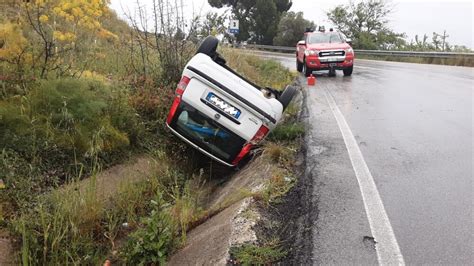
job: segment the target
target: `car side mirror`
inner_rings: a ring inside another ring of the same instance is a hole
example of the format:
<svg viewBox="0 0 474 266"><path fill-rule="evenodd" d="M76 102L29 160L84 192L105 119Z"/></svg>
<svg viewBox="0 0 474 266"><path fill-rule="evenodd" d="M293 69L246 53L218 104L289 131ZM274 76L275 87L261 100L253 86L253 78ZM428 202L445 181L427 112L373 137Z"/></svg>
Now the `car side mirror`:
<svg viewBox="0 0 474 266"><path fill-rule="evenodd" d="M298 42L297 45L304 45L307 43L303 40L302 40Z"/></svg>
<svg viewBox="0 0 474 266"><path fill-rule="evenodd" d="M351 47L352 45L353 44L351 39L346 39L346 43L348 43Z"/></svg>

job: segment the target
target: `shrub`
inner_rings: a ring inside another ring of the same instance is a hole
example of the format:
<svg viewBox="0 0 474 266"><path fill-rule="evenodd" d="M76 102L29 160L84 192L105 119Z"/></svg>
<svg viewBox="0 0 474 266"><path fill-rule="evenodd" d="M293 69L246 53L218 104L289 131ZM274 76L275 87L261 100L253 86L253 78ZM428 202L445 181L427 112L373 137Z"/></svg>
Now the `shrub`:
<svg viewBox="0 0 474 266"><path fill-rule="evenodd" d="M99 81L66 79L62 80L45 81L39 84L23 97L13 97L7 100L0 101L0 145L3 149L1 153L0 173L6 186L4 192L0 194L0 198L5 212L10 212L18 207L30 205L33 197L47 189L54 187L72 177L77 178L92 172L99 164L117 161L120 156L127 153L126 148L136 144L142 132L134 110L128 103L128 95L122 88L113 88Z"/></svg>
<svg viewBox="0 0 474 266"><path fill-rule="evenodd" d="M18 152L27 159L38 159L51 166L58 160L60 164L73 165L80 163L85 159L100 155L105 155L113 153L130 145L130 138L135 139L139 133L139 129L136 117L133 110L128 104L126 94L119 89L113 89L101 82L88 80L78 80L69 79L63 80L45 81L19 101L8 101L0 103L0 124L7 132L0 137L0 143L4 147Z"/></svg>
<svg viewBox="0 0 474 266"><path fill-rule="evenodd" d="M142 227L130 234L127 244L124 251L125 260L131 265L157 264L164 265L167 256L171 251L176 232L176 227L170 214L167 209L167 205L163 199L161 194L159 192L151 203L153 208L149 217L144 217L141 221Z"/></svg>

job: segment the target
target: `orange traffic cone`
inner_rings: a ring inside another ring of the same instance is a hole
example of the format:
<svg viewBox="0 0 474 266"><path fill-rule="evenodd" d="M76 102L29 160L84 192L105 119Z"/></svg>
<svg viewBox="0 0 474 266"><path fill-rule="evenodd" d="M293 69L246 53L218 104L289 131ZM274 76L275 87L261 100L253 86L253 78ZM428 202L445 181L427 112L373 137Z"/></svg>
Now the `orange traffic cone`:
<svg viewBox="0 0 474 266"><path fill-rule="evenodd" d="M312 75L314 74L310 74L310 75L307 79L307 84L311 86L315 85L316 81L316 78Z"/></svg>

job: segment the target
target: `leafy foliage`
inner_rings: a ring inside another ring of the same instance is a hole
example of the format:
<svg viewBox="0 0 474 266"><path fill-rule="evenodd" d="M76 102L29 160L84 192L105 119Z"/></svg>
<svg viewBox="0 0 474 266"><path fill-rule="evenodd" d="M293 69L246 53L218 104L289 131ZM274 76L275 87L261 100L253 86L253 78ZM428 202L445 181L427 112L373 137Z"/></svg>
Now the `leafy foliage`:
<svg viewBox="0 0 474 266"><path fill-rule="evenodd" d="M261 44L272 44L274 38L276 34L278 22L280 19L282 13L290 9L292 2L288 0L246 0L242 1L222 0L208 0L209 4L213 7L220 8L227 6L232 9L232 13L235 19L239 20L240 33L236 36L238 41L244 41L251 40Z"/></svg>
<svg viewBox="0 0 474 266"><path fill-rule="evenodd" d="M298 12L296 13L291 11L283 14L278 26L277 34L273 40L273 45L288 46L295 46L298 41L301 40L303 34L307 28L315 28L314 22L306 20L303 16L303 12Z"/></svg>
<svg viewBox="0 0 474 266"><path fill-rule="evenodd" d="M173 237L176 232L171 215L169 213L166 209L167 205L161 194L157 194L154 200L150 201L153 207L150 216L143 218L141 222L142 227L130 234L126 249L125 250L125 256L127 263L134 265L143 265L152 263L164 265L167 256L171 251Z"/></svg>
<svg viewBox="0 0 474 266"><path fill-rule="evenodd" d="M226 29L225 22L227 18L226 14L219 15L217 12L208 12L205 16L202 23L199 28L199 34L205 37L210 35L215 36L218 34L222 34L226 33Z"/></svg>
<svg viewBox="0 0 474 266"><path fill-rule="evenodd" d="M353 44L354 48L365 49L388 49L399 46L404 43L404 34L399 34L394 32L388 28L388 16L392 10L386 1L382 0L366 0L368 1L352 2L346 5L340 5L330 10L327 14L329 20L347 37L353 39Z"/></svg>

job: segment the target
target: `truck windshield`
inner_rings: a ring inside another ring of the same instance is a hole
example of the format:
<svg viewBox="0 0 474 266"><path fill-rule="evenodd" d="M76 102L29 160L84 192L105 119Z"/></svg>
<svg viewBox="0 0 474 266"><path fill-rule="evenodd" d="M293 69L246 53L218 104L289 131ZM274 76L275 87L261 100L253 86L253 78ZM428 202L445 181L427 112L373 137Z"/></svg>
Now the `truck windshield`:
<svg viewBox="0 0 474 266"><path fill-rule="evenodd" d="M171 124L171 127L184 137L201 148L222 160L231 163L233 160L241 150L246 141L242 138L220 125L213 119L206 116L194 108L182 101Z"/></svg>
<svg viewBox="0 0 474 266"><path fill-rule="evenodd" d="M309 35L308 38L308 43L312 44L315 43L341 43L343 42L339 34L337 33L331 32L333 33L314 33Z"/></svg>

